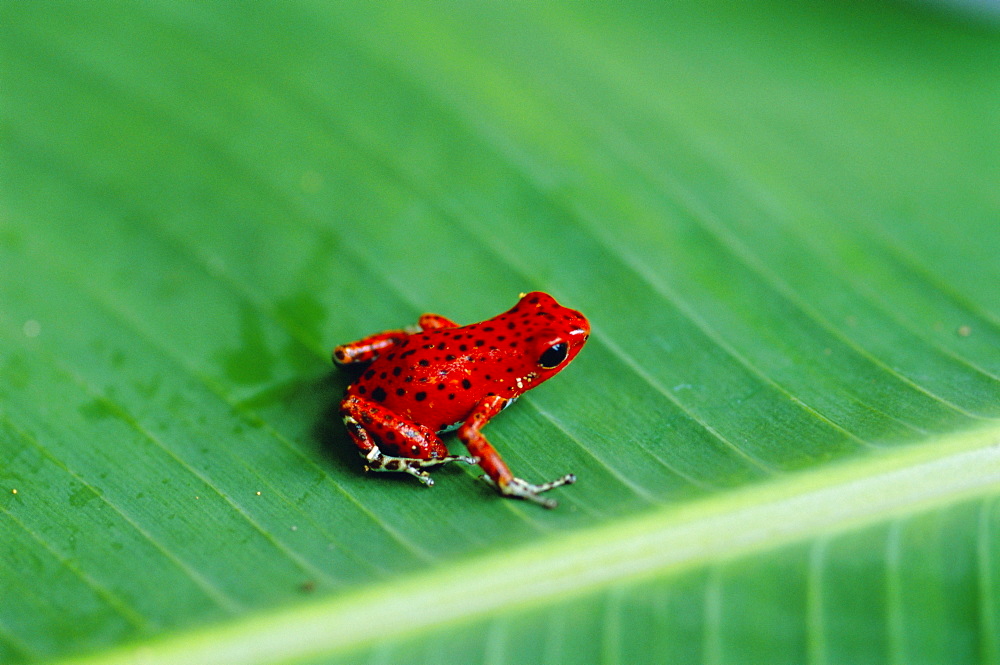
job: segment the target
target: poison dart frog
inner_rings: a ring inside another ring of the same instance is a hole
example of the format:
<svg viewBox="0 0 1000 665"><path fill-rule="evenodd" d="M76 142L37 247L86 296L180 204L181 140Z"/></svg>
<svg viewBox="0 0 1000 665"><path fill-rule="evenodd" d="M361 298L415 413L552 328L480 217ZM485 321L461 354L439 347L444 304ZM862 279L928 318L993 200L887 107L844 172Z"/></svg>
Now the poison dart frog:
<svg viewBox="0 0 1000 665"><path fill-rule="evenodd" d="M450 462L478 464L486 474L483 478L503 496L526 500L554 509L556 502L539 494L577 480L572 473L538 486L515 476L481 432L482 427L521 395L563 370L583 347L591 332L588 320L579 312L559 305L553 297L543 292L522 293L515 307L483 322L462 326L440 315L423 314L414 328L385 331L333 349L333 361L339 365L371 363L347 389L339 410L348 432L365 461L365 471L408 473L428 487L434 483L427 470ZM471 455L451 455L438 434L454 430Z"/></svg>

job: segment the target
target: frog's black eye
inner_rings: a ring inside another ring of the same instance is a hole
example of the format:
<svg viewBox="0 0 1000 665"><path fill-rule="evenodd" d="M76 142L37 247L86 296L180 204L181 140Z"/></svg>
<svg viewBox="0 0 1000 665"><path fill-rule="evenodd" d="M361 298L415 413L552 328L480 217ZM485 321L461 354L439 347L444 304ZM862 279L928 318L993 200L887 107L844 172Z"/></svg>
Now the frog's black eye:
<svg viewBox="0 0 1000 665"><path fill-rule="evenodd" d="M568 345L564 342L558 342L546 349L542 354L538 362L539 366L545 369L555 368L566 359L568 352Z"/></svg>

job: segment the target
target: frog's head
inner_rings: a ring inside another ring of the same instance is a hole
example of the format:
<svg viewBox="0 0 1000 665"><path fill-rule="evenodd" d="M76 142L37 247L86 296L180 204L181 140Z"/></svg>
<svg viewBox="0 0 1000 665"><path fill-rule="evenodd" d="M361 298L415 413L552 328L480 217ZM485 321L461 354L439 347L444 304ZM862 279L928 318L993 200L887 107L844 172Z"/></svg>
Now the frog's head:
<svg viewBox="0 0 1000 665"><path fill-rule="evenodd" d="M543 381L560 371L574 359L590 336L590 325L585 316L578 311L562 306L551 296L542 292L532 292L522 295L519 302L511 311L520 315L524 328L525 352L534 364L537 375L536 383Z"/></svg>

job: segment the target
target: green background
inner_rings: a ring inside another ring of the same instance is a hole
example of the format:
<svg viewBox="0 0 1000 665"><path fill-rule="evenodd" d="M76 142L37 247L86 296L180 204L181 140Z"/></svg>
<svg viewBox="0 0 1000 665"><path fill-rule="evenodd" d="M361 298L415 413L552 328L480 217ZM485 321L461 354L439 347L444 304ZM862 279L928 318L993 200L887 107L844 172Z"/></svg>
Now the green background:
<svg viewBox="0 0 1000 665"><path fill-rule="evenodd" d="M985 23L893 3L444 3L221 3L7 2L0 6L0 662L18 664L81 657L90 662L419 662L1000 663L1000 34ZM594 335L574 364L485 429L517 475L536 482L574 471L580 482L556 491L556 511L497 498L472 469L442 469L432 490L408 478L366 477L335 413L348 376L329 367L332 346L436 312L464 323L492 317L535 288L588 315Z"/></svg>

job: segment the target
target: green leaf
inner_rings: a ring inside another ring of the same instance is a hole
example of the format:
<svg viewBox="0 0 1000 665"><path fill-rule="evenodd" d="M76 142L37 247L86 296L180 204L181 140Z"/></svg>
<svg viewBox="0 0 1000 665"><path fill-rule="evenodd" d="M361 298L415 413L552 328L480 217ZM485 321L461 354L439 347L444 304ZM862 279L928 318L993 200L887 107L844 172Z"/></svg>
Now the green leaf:
<svg viewBox="0 0 1000 665"><path fill-rule="evenodd" d="M418 662L1000 663L1000 108L1000 34L968 20L890 3L797 5L772 0L740 8L724 3L256 3L1 3L0 11L0 663L385 663ZM349 374L329 367L333 345L413 322L426 310L465 322L491 317L534 288L586 313L594 333L575 364L491 423L485 432L517 474L536 482L574 471L580 482L555 491L557 511L498 498L472 469L442 468L431 491L408 478L366 477L336 414Z"/></svg>

